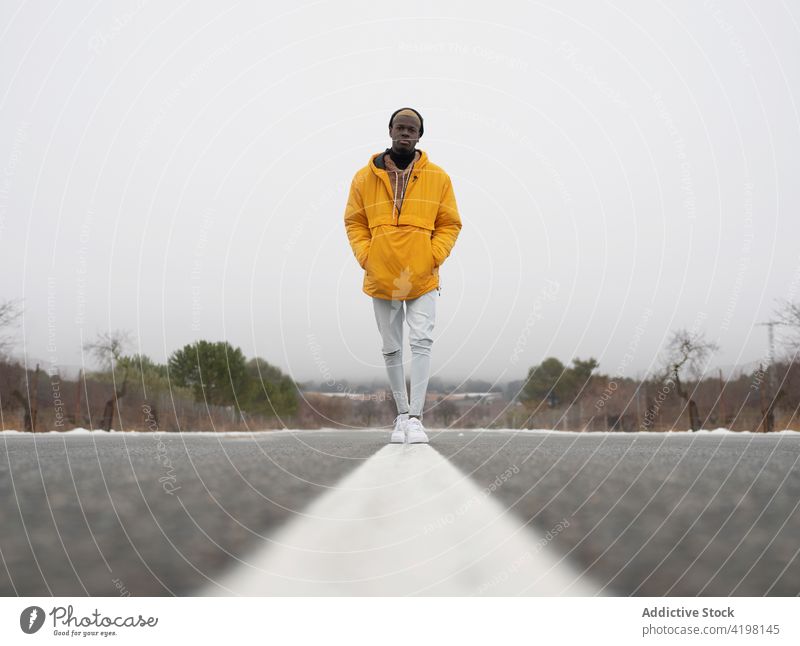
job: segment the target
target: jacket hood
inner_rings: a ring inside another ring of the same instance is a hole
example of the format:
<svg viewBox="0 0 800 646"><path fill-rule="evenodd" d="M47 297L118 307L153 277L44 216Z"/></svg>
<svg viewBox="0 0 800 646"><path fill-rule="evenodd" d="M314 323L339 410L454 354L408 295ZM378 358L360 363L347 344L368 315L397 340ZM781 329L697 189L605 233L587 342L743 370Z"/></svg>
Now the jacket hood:
<svg viewBox="0 0 800 646"><path fill-rule="evenodd" d="M385 170L385 166L383 156L386 152L385 150L375 154L370 157L369 166L375 174L379 174L379 170ZM419 160L415 162L415 169L422 169L428 162L428 156L424 150L417 149L415 150L421 154Z"/></svg>

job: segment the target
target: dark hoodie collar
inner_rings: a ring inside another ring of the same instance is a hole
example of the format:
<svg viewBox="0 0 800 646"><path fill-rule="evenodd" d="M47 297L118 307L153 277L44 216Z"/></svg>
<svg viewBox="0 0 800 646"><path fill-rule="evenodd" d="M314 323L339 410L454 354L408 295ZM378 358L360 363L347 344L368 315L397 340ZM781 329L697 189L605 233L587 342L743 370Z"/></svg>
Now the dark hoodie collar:
<svg viewBox="0 0 800 646"><path fill-rule="evenodd" d="M374 163L377 168L386 170L385 169L384 155L389 154L392 159L399 168L404 169L413 161L418 151L414 149L407 159L400 157L398 158L397 154L392 151L391 148L387 148L384 152L377 155L374 159Z"/></svg>
<svg viewBox="0 0 800 646"><path fill-rule="evenodd" d="M384 158L385 152L386 151L375 154L373 154L369 163L370 168L376 172L380 170L387 171ZM418 158L415 164L415 169L423 170L424 165L428 163L428 159L426 153L422 150L416 147L414 152L418 153Z"/></svg>
<svg viewBox="0 0 800 646"><path fill-rule="evenodd" d="M404 170L413 162L416 156L416 150L414 149L407 155L398 154L390 148L386 149L385 154L388 154L397 167Z"/></svg>

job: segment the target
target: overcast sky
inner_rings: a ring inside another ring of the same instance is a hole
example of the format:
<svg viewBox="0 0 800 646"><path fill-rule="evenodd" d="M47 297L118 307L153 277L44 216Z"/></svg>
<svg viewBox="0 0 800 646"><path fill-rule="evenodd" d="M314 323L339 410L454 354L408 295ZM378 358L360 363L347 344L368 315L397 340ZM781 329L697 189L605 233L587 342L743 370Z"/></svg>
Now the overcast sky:
<svg viewBox="0 0 800 646"><path fill-rule="evenodd" d="M597 357L602 372L634 376L649 370L670 331L680 327L699 329L721 346L713 365L745 364L766 356L766 321L782 298L800 299L800 7L784 2L335 2L288 3L130 2L3 2L0 6L0 299L24 299L25 317L18 330L16 353L50 364L80 365L81 344L106 329L130 329L136 350L163 362L170 352L196 339L227 340L250 356L262 356L299 380L369 379L385 375L373 310L342 225L345 200L353 174L388 145L389 114L406 104L420 110L426 123L419 147L451 175L464 229L441 271L441 291L433 351L432 375L448 379L517 380L544 357Z"/></svg>

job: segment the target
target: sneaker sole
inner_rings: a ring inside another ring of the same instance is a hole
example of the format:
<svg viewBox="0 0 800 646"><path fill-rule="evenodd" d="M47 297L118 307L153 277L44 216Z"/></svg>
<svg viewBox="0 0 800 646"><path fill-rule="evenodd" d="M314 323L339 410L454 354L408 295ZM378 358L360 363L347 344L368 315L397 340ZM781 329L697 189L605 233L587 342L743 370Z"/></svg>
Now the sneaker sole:
<svg viewBox="0 0 800 646"><path fill-rule="evenodd" d="M428 437L424 434L417 434L413 435L409 435L407 442L410 444L417 443L429 443Z"/></svg>
<svg viewBox="0 0 800 646"><path fill-rule="evenodd" d="M390 440L390 443L398 443L402 444L406 441L404 433L403 435L396 435L393 433Z"/></svg>

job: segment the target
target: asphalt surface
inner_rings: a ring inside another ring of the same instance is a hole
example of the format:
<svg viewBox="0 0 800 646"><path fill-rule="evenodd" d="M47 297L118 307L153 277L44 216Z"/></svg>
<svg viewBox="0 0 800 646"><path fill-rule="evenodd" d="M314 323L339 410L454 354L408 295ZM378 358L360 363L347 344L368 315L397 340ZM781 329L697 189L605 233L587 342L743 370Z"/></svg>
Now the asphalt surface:
<svg viewBox="0 0 800 646"><path fill-rule="evenodd" d="M233 565L352 470L376 453L388 439L388 431L304 431L295 433L263 433L256 438L158 434L0 436L0 594L32 596L188 595ZM548 543L608 594L661 596L800 595L800 480L798 470L800 439L797 435L675 434L578 434L449 431L431 434L433 447L520 518L537 538L549 535Z"/></svg>
<svg viewBox="0 0 800 646"><path fill-rule="evenodd" d="M569 526L555 534L551 543L596 581L605 592L613 595L676 596L794 596L800 594L800 468L800 437L794 434L761 435L717 434L586 434L520 433L493 434L466 432L461 435L442 434L435 440L438 450L487 488L506 469L516 467L520 471L492 492L542 534L566 520Z"/></svg>
<svg viewBox="0 0 800 646"><path fill-rule="evenodd" d="M263 540L271 529L293 515L384 445L380 434L343 434L306 432L299 436L283 433L263 433L258 440L181 434L64 436L0 437L0 549L3 561L0 571L0 591L3 595L44 596L187 595Z"/></svg>

